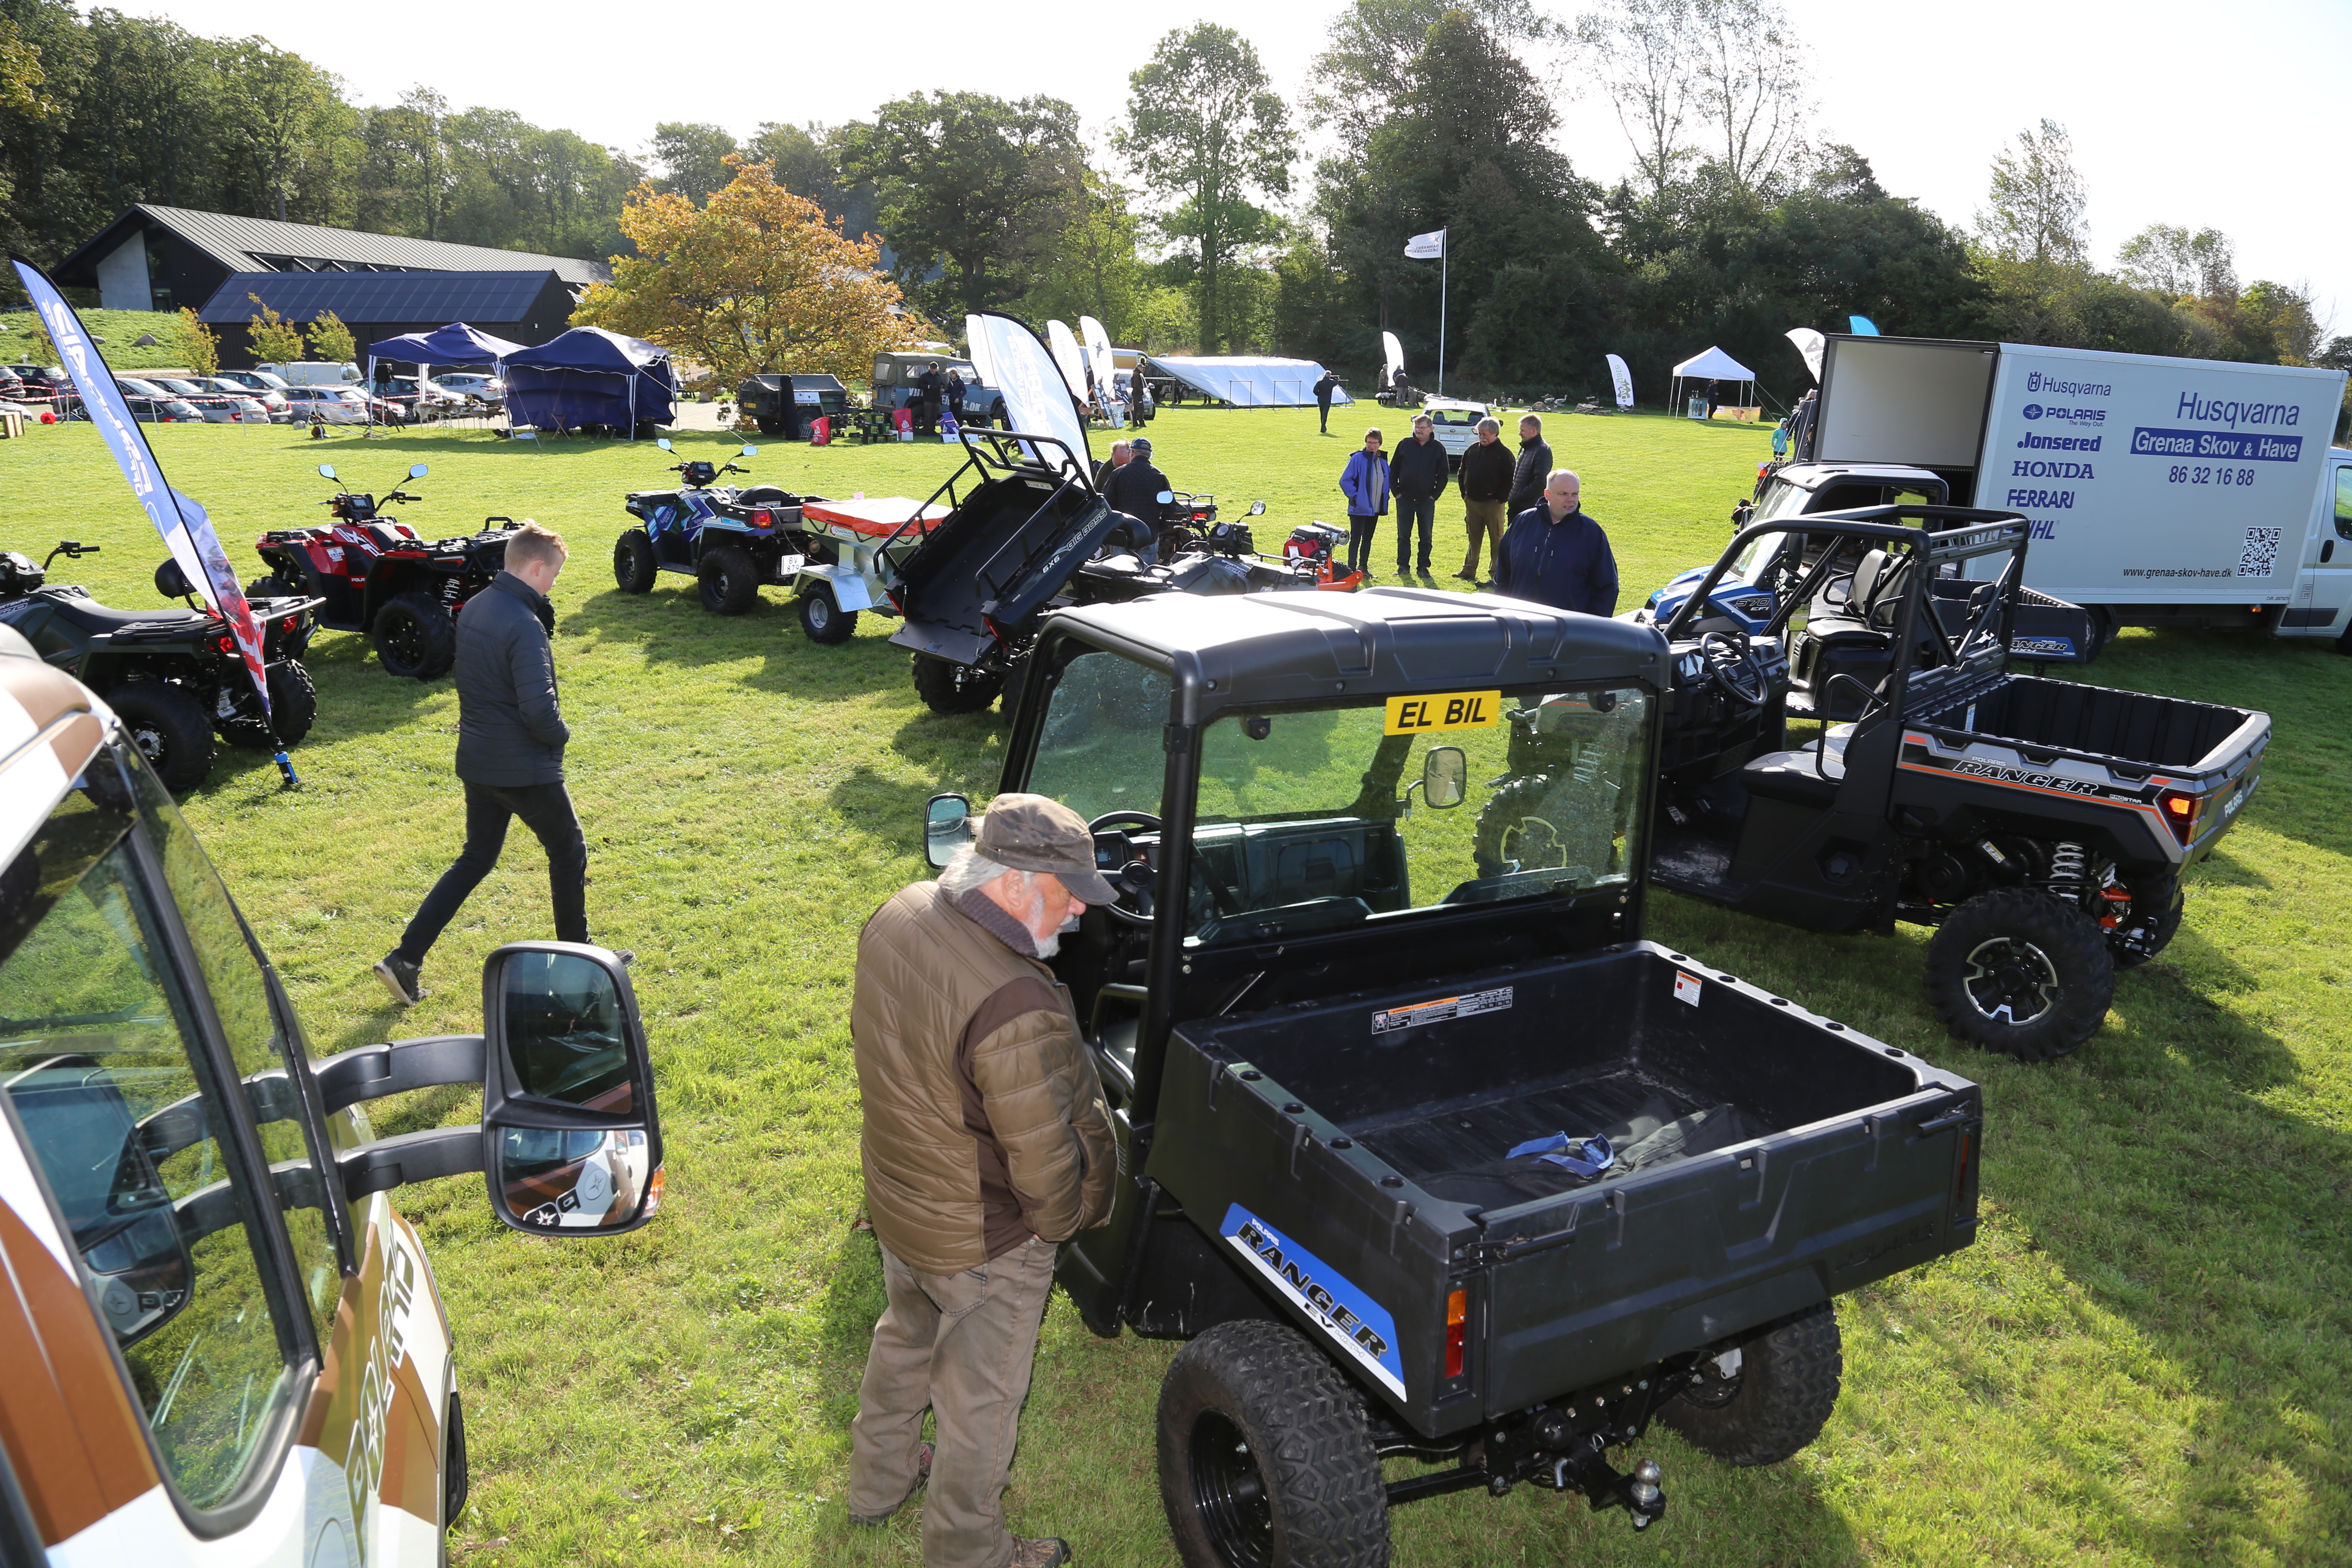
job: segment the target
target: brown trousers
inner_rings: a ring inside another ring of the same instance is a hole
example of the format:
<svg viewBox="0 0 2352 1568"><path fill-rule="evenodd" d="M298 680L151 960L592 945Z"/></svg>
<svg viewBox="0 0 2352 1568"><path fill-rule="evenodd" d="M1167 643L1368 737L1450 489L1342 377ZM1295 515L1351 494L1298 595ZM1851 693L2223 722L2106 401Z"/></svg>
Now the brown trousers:
<svg viewBox="0 0 2352 1568"><path fill-rule="evenodd" d="M1507 522L1507 503L1504 501L1465 500L1465 521L1468 535L1468 550L1462 574L1475 579L1478 574L1482 544L1491 543L1490 560L1498 559L1503 537Z"/></svg>
<svg viewBox="0 0 2352 1568"><path fill-rule="evenodd" d="M887 1305L876 1326L853 1428L849 1509L867 1520L889 1513L910 1496L918 1481L923 1415L927 1405L936 1416L935 1457L923 1511L924 1568L1005 1568L1014 1551L1002 1507L1058 1248L1034 1238L976 1268L945 1277L918 1272L883 1248Z"/></svg>

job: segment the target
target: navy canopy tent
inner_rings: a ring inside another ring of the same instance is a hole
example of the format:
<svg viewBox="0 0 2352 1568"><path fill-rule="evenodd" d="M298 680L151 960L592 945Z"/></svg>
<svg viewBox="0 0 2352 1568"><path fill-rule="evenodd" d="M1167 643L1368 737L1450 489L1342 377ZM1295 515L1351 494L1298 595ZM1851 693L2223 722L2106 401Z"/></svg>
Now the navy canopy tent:
<svg viewBox="0 0 2352 1568"><path fill-rule="evenodd" d="M483 332L465 322L452 322L428 333L409 333L371 344L367 351L372 361L380 359L417 364L455 366L478 364L495 364L521 349L520 345Z"/></svg>
<svg viewBox="0 0 2352 1568"><path fill-rule="evenodd" d="M675 382L667 351L647 342L594 327L575 327L541 346L511 352L503 360L509 424L557 430L598 426L634 431L640 424L669 424L674 417Z"/></svg>

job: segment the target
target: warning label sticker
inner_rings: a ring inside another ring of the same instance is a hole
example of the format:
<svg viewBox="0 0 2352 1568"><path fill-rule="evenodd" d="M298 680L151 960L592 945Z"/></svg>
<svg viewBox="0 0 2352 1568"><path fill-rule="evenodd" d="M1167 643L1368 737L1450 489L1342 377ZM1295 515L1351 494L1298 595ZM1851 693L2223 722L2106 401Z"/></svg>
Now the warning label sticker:
<svg viewBox="0 0 2352 1568"><path fill-rule="evenodd" d="M1481 992L1438 999L1374 1013L1371 1017L1371 1033L1381 1035L1430 1024L1513 1007L1514 987L1506 986Z"/></svg>
<svg viewBox="0 0 2352 1568"><path fill-rule="evenodd" d="M1700 978L1677 970L1674 984L1674 994L1676 999L1695 1006L1699 1005L1702 988Z"/></svg>

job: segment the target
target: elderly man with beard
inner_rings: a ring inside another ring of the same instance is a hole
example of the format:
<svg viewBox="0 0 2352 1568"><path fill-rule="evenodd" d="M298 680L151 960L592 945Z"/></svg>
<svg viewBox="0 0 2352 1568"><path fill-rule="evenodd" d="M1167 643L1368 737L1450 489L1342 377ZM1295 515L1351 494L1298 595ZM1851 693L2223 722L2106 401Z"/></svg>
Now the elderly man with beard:
<svg viewBox="0 0 2352 1568"><path fill-rule="evenodd" d="M1108 1112L1066 993L1045 963L1089 904L1110 903L1116 893L1097 871L1092 834L1075 810L1040 795L997 796L971 843L932 880L906 887L870 918L859 938L851 1030L864 1109L862 1156L868 1212L882 1251L887 1306L876 1327L854 1424L849 1506L853 1523L879 1526L928 1483L922 1529L925 1568L1050 1568L1069 1559L1066 1541L1011 1536L1001 1506L1060 1243L1109 1217L1117 1159ZM936 1449L920 1439L925 1408L936 1416Z"/></svg>

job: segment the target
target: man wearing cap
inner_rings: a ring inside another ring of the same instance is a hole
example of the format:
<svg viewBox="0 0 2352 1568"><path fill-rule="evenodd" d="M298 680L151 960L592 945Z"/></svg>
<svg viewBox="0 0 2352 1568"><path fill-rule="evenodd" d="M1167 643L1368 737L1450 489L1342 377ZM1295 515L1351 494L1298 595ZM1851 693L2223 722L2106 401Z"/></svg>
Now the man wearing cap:
<svg viewBox="0 0 2352 1568"><path fill-rule="evenodd" d="M1159 493L1171 489L1164 474L1154 466L1152 441L1146 436L1131 439L1129 461L1112 471L1102 489L1103 498L1113 510L1141 519L1157 530L1161 519L1161 509L1157 500Z"/></svg>
<svg viewBox="0 0 2352 1568"><path fill-rule="evenodd" d="M1109 1217L1117 1158L1109 1116L1066 995L1045 963L1087 908L1116 896L1096 869L1092 835L1076 811L1041 795L1008 793L996 798L974 838L933 881L910 884L877 910L860 934L851 1027L864 1110L862 1156L868 1214L881 1249L887 1305L875 1330L854 1426L849 1507L852 1523L879 1526L928 1483L923 1519L924 1568L1050 1568L1069 1559L1066 1541L1011 1536L1001 1506L1059 1244ZM936 1418L936 1450L920 1440L926 1407Z"/></svg>

